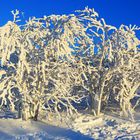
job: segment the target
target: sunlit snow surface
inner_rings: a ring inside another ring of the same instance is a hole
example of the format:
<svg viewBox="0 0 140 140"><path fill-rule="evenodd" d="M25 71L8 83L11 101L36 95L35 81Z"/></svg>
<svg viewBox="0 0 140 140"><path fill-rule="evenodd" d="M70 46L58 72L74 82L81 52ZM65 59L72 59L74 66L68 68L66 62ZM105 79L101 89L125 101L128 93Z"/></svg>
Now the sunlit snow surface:
<svg viewBox="0 0 140 140"><path fill-rule="evenodd" d="M86 116L88 115L83 116L76 120L75 121L73 127L75 130L75 131L77 130L86 135L88 135L95 139L104 140L140 140L140 114L138 113L136 113L135 116L135 122L131 122L130 120L126 119L113 115L104 115L98 118L94 119L93 118L92 116Z"/></svg>
<svg viewBox="0 0 140 140"><path fill-rule="evenodd" d="M52 126L40 121L23 121L19 119L14 119L9 117L12 117L12 114L9 113L7 118L5 118L5 116L1 114L0 115L1 119L0 120L0 140L91 140L93 139L88 136L85 136L85 135L79 132L76 132L70 129L63 128Z"/></svg>
<svg viewBox="0 0 140 140"><path fill-rule="evenodd" d="M101 140L123 140L121 139L139 140L140 138L140 122L139 120L140 116L138 112L136 115L136 122L132 122L125 119L125 120L115 116L105 115L95 118L91 115L82 115L77 118L71 122L71 124L70 128L61 128L64 127L63 122L61 127L49 125L53 122L43 122L46 120L38 121L23 121L19 119L14 119L14 114L6 113L5 115L1 114L0 115L0 140L92 140L96 139ZM56 120L56 124L57 122L59 120ZM55 124L54 122L53 125Z"/></svg>

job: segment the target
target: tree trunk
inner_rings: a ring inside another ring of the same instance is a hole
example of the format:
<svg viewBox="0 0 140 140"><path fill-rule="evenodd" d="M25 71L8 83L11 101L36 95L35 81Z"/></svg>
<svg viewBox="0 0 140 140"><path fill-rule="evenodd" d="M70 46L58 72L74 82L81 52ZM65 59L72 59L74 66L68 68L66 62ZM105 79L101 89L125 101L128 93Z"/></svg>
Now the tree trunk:
<svg viewBox="0 0 140 140"><path fill-rule="evenodd" d="M95 95L93 101L93 108L95 112L96 115L99 115L100 113L101 107L101 103L99 95Z"/></svg>
<svg viewBox="0 0 140 140"><path fill-rule="evenodd" d="M22 101L20 101L18 105L18 118L22 118Z"/></svg>
<svg viewBox="0 0 140 140"><path fill-rule="evenodd" d="M37 121L38 120L39 110L39 105L38 103L36 110L35 111L34 120Z"/></svg>
<svg viewBox="0 0 140 140"><path fill-rule="evenodd" d="M90 94L91 104L91 111L95 116L100 114L100 106L101 104L99 100L99 95L95 94L97 95L93 94Z"/></svg>
<svg viewBox="0 0 140 140"><path fill-rule="evenodd" d="M29 109L29 105L26 103L24 103L22 113L22 120L26 120L25 121L29 119L30 117Z"/></svg>

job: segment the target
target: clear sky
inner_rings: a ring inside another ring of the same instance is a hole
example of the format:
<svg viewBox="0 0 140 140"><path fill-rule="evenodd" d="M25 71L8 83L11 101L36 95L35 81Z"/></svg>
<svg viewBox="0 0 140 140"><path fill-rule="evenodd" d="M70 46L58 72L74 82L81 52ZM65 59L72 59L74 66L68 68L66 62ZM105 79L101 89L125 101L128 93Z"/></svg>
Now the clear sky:
<svg viewBox="0 0 140 140"><path fill-rule="evenodd" d="M75 10L82 9L86 6L93 8L99 13L100 17L106 18L105 19L108 25L109 24L114 25L118 27L120 24L124 24L128 25L130 24L134 25L135 24L139 26L140 26L140 0L0 0L0 26L1 26L7 22L7 21L12 19L12 17L10 11L16 9L20 10L20 11L24 12L24 20L29 19L27 18L31 16L42 17L43 15L58 14L66 14L73 13Z"/></svg>

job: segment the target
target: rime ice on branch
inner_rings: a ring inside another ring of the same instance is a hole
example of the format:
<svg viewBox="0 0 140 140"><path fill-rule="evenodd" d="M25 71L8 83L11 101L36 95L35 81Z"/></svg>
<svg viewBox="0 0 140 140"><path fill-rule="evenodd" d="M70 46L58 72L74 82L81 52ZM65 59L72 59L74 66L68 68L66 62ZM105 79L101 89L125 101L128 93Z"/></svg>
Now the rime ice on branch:
<svg viewBox="0 0 140 140"><path fill-rule="evenodd" d="M71 115L75 112L79 114L79 111L74 103L79 103L90 95L91 101L89 107L94 115L98 115L106 108L116 103L116 108L120 108L120 115L130 116L133 120L133 113L137 105L139 105L139 96L137 91L140 87L140 49L139 51L140 40L137 38L136 33L140 29L136 26L129 26L121 25L119 29L111 25L107 25L104 19L100 18L94 10L86 7L84 10L78 10L75 14L65 15L57 15L45 16L42 18L30 18L24 25L20 26L16 24L19 20L18 11L11 13L15 16L13 22L9 21L6 25L0 28L0 47L1 67L5 70L2 70L2 77L0 80L0 99L1 109L4 105L13 111L17 110L19 116L26 120L30 118L37 120L39 114L43 112L57 112L61 118L61 112L66 112Z"/></svg>

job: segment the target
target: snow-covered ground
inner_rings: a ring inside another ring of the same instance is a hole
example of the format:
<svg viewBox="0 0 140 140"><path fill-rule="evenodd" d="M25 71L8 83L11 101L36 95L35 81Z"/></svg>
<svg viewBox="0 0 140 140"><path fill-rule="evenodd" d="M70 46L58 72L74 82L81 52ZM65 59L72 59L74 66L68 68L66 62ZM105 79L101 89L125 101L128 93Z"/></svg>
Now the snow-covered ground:
<svg viewBox="0 0 140 140"><path fill-rule="evenodd" d="M138 111L135 116L136 121L135 122L131 122L130 120L125 119L125 120L117 116L106 115L102 115L98 117L94 117L91 115L80 115L74 120L70 122L67 123L69 124L66 128L66 124L57 122L59 121L59 120L55 118L57 120L50 120L44 121L46 120L38 121L23 121L19 119L15 119L13 118L14 114L6 113L5 115L1 114L0 115L0 140L92 140L96 139L101 140L124 140L128 139L133 140L140 140L140 114ZM58 126L52 126L56 124Z"/></svg>
<svg viewBox="0 0 140 140"><path fill-rule="evenodd" d="M85 115L86 116L82 116L79 118L77 118L73 124L73 129L74 127L75 131L79 130L82 133L86 135L88 135L95 139L104 140L127 140L140 140L140 122L138 119L136 122L132 122L129 120L125 120L121 118L119 118L115 116L105 115L101 117L93 119L93 118L94 117Z"/></svg>
<svg viewBox="0 0 140 140"><path fill-rule="evenodd" d="M93 140L87 136L84 135L79 132L75 132L69 129L66 129L49 125L46 124L42 122L38 121L39 122L31 121L24 121L17 119L0 119L0 140Z"/></svg>

